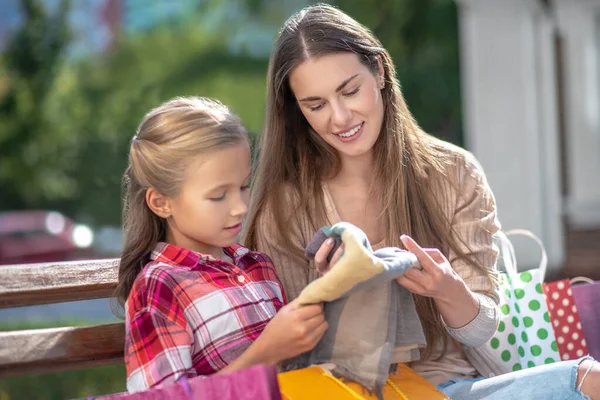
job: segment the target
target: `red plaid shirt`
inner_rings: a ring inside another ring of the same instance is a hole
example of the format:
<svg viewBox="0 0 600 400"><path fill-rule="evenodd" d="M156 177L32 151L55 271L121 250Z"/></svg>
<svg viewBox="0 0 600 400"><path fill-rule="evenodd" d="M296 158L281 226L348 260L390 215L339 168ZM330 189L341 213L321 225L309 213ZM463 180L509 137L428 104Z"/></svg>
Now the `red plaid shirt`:
<svg viewBox="0 0 600 400"><path fill-rule="evenodd" d="M142 390L161 384L175 381L182 376L191 377L215 373L239 357L261 333L267 324L286 301L270 258L264 254L250 251L238 244L225 248L225 252L234 260L234 264L165 243L158 243L151 255L151 259L135 280L126 305L126 326L125 359L127 374L127 389L131 392Z"/></svg>

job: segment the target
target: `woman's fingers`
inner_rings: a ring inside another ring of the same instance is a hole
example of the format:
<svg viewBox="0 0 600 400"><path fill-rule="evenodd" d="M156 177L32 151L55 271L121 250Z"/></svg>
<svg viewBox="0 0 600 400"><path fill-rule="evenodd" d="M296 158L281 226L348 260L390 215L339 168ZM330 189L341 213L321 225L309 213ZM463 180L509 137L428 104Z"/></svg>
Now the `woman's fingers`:
<svg viewBox="0 0 600 400"><path fill-rule="evenodd" d="M433 272L436 268L438 263L436 262L428 252L437 249L425 249L418 245L412 238L407 235L402 235L401 240L407 250L415 254L422 268L427 272Z"/></svg>
<svg viewBox="0 0 600 400"><path fill-rule="evenodd" d="M332 249L336 241L332 238L328 238L321 246L314 256L314 261L315 267L321 274L325 273L328 268L327 256Z"/></svg>
<svg viewBox="0 0 600 400"><path fill-rule="evenodd" d="M426 289L419 283L413 280L406 276L405 277L406 274L397 278L396 279L397 283L404 287L408 290L413 293L421 294L425 294L426 293Z"/></svg>

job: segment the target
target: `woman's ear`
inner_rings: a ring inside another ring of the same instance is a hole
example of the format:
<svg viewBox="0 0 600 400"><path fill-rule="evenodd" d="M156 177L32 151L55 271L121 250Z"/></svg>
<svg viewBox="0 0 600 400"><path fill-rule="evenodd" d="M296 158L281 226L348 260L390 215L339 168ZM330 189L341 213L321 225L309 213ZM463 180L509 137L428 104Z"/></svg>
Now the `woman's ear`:
<svg viewBox="0 0 600 400"><path fill-rule="evenodd" d="M171 206L170 201L167 197L163 195L153 188L148 188L145 195L146 202L151 211L160 217L165 219L171 216Z"/></svg>

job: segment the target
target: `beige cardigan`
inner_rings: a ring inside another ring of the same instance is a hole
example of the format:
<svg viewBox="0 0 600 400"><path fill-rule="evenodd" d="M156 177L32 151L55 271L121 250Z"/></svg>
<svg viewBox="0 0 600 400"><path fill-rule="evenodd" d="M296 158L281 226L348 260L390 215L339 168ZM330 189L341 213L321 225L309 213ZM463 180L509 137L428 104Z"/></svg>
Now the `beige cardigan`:
<svg viewBox="0 0 600 400"><path fill-rule="evenodd" d="M430 187L440 194L440 199L445 199L444 212L452 222L453 229L463 240L469 244L470 252L480 263L497 275L496 266L497 251L492 242L492 237L499 228L494 197L487 183L483 170L473 155L465 150L446 143L447 150L455 156L455 165L448 166L447 175L451 183L441 177L431 177ZM477 294L480 301L480 311L477 317L467 325L457 329L446 328L450 339L446 356L439 361L416 362L411 364L412 368L435 385L451 379L490 374L495 369L476 360L481 360L474 348L487 342L495 332L498 324L498 286L492 287L484 274L468 265L465 261L455 259L455 254L450 253L448 257L454 269L462 278L470 289ZM319 276L313 264L307 260L302 263L285 253L274 231L270 213L266 210L258 221L257 250L264 252L272 258L284 288L288 301L296 298L302 289ZM289 232L295 245L304 248L314 233L309 226L306 216L296 215ZM325 183L323 187L328 219L333 224L341 221ZM372 246L375 250L388 244L379 243ZM473 353L474 357L467 357L468 353Z"/></svg>

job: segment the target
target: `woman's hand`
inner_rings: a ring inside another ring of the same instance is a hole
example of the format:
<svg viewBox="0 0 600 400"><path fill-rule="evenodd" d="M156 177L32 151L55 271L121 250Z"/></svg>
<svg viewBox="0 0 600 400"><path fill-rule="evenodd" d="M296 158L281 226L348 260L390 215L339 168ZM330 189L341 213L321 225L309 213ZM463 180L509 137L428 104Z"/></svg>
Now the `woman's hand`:
<svg viewBox="0 0 600 400"><path fill-rule="evenodd" d="M437 300L448 302L455 298L454 293L462 287L464 283L460 276L454 271L446 257L437 249L425 249L419 246L413 239L406 235L402 235L401 239L406 249L416 255L422 269L414 268L410 268L401 276L396 279L398 283L414 293L424 296L431 297Z"/></svg>
<svg viewBox="0 0 600 400"><path fill-rule="evenodd" d="M335 241L333 238L328 238L321 246L315 255L314 260L315 267L318 272L322 275L329 271L334 264L339 260L343 251L344 246L345 245L341 244L332 257L330 262L327 262L327 257L329 253L334 247Z"/></svg>
<svg viewBox="0 0 600 400"><path fill-rule="evenodd" d="M439 311L448 327L458 328L466 325L476 317L479 312L480 306L479 299L467 286L463 280L454 270L445 256L437 249L423 249L410 237L403 235L401 239L406 249L416 255L422 269L410 268L400 277L396 279L398 283L414 293L433 298Z"/></svg>
<svg viewBox="0 0 600 400"><path fill-rule="evenodd" d="M313 349L319 341L328 327L323 314L323 308L321 304L301 306L295 300L280 309L273 319L268 323L263 332L256 341L260 345L262 354L263 362L273 364L293 357Z"/></svg>

